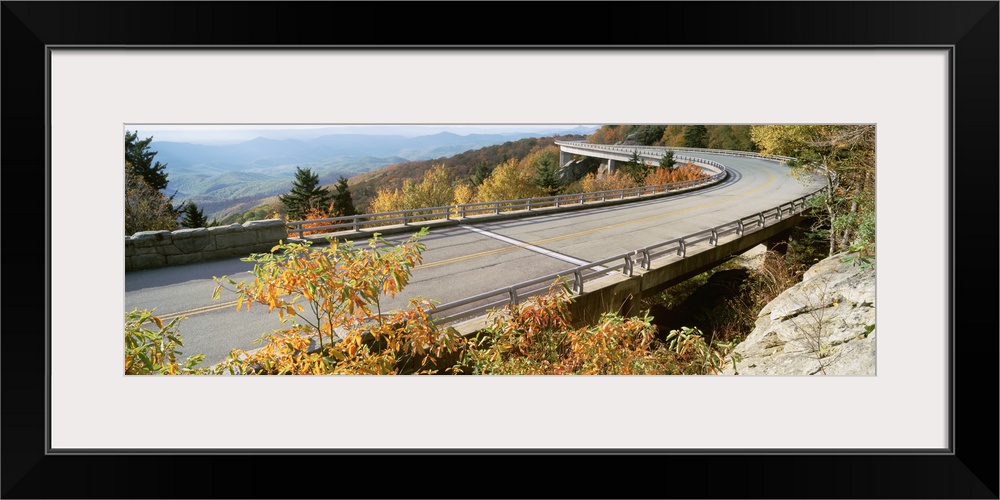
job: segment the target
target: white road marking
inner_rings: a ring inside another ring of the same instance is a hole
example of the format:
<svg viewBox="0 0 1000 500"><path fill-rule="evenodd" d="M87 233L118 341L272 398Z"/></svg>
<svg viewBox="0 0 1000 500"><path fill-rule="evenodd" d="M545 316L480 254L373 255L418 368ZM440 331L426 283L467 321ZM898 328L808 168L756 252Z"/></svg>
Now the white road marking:
<svg viewBox="0 0 1000 500"><path fill-rule="evenodd" d="M543 248L525 243L499 234L488 231L469 225L460 225L459 227L465 228L469 230L497 240L517 246L521 248L573 264L578 265L584 265L589 264L589 262ZM592 269L599 271L603 271L607 268L600 266L594 266Z"/></svg>

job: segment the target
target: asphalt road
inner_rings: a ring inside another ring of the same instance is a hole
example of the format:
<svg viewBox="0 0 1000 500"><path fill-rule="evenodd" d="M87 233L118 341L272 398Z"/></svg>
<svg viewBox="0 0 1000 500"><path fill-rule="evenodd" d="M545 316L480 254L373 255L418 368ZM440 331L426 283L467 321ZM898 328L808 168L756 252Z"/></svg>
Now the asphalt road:
<svg viewBox="0 0 1000 500"><path fill-rule="evenodd" d="M410 297L426 297L444 304L650 245L765 210L812 192L820 185L806 185L788 175L789 169L774 162L759 159L698 154L704 158L720 162L731 169L731 176L723 183L705 189L654 200L639 201L621 205L510 220L434 229L422 240L426 245L423 264L414 269L410 285L397 298L383 302L383 311L406 305ZM220 299L212 300L215 276L228 275L237 281L251 279L252 264L231 259L180 266L129 272L125 274L124 310L151 309L165 319L181 315L179 330L184 339L183 356L202 353L209 365L223 360L233 348L254 349L253 340L281 326L276 312L269 314L263 305L236 312L234 294L224 291ZM385 237L390 244L404 241L410 235L402 234Z"/></svg>

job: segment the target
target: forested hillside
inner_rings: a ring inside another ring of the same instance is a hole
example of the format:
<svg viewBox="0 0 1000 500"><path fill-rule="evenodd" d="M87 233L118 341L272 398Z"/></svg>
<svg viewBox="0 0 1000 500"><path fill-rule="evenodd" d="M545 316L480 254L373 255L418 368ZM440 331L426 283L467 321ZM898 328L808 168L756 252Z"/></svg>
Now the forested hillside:
<svg viewBox="0 0 1000 500"><path fill-rule="evenodd" d="M588 137L589 142L601 144L632 144L658 146L688 147L751 151L758 150L750 135L751 125L605 125Z"/></svg>
<svg viewBox="0 0 1000 500"><path fill-rule="evenodd" d="M468 180L474 184L478 168L491 170L510 160L520 161L533 152L553 145L556 140L580 140L585 136L561 136L542 138L528 138L465 152L450 157L431 160L403 162L356 176L350 179L351 192L358 207L367 207L372 199L376 197L379 190L402 189L405 180L420 181L429 170L436 165L445 165L449 182Z"/></svg>
<svg viewBox="0 0 1000 500"><path fill-rule="evenodd" d="M520 162L534 152L553 146L556 140L578 140L586 138L580 134L539 138L526 138L464 152L453 156L427 160L401 162L354 176L349 179L349 187L355 205L360 212L368 212L371 204L380 191L402 190L406 182L420 183L435 165L444 165L443 171L434 179L447 181L449 186L466 183L470 185L477 184L477 171L480 177L478 183L482 182L496 167L509 161ZM222 223L243 222L260 218L268 218L276 214L284 216L284 208L275 195L264 199L240 213L224 218ZM325 186L332 189L333 183Z"/></svg>

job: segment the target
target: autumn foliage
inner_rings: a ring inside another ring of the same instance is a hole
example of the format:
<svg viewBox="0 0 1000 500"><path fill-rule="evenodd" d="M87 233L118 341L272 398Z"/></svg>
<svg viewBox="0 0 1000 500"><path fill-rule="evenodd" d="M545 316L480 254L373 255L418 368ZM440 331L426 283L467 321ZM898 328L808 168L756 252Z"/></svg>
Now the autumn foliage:
<svg viewBox="0 0 1000 500"><path fill-rule="evenodd" d="M304 212L303 220L307 221L325 219L330 217L327 212L318 208L312 207ZM312 222L301 224L304 229L320 227L330 225L332 222ZM323 234L331 232L330 230L307 230L302 233L303 236L308 235Z"/></svg>
<svg viewBox="0 0 1000 500"><path fill-rule="evenodd" d="M535 185L533 178L533 171L526 165L521 165L512 159L495 168L490 176L478 188L476 200L482 202L512 200L544 196L545 192Z"/></svg>
<svg viewBox="0 0 1000 500"><path fill-rule="evenodd" d="M722 362L721 354L707 345L698 330L687 328L669 333L665 341L658 338L656 329L648 315L641 317L623 317L615 313L605 313L593 326L573 327L569 307L571 295L564 285L557 283L544 295L532 297L518 305L510 305L491 316L491 325L471 339L463 355L459 372L477 374L592 374L596 375L681 374L718 373Z"/></svg>
<svg viewBox="0 0 1000 500"><path fill-rule="evenodd" d="M580 192L585 193L625 189L637 187L636 183L631 176L623 171L615 171L610 174L599 175L592 173L586 175L567 190L570 192Z"/></svg>
<svg viewBox="0 0 1000 500"><path fill-rule="evenodd" d="M645 185L648 186L660 185L679 182L699 179L708 176L701 168L689 162L672 170L668 170L664 168L657 168L652 170L645 180Z"/></svg>
<svg viewBox="0 0 1000 500"><path fill-rule="evenodd" d="M219 371L237 374L370 374L435 373L449 366L444 360L457 351L463 339L452 329L440 329L430 321L426 311L434 306L424 299L412 299L407 307L391 312L382 311L382 297L394 297L409 283L412 268L421 262L424 245L418 241L428 233L426 227L398 246L389 246L378 234L370 238L367 248L355 248L352 243L331 239L328 246L314 249L307 244L285 244L276 246L271 253L251 255L246 261L254 262L253 281L238 282L227 277L217 278L216 298L226 287L237 294L237 310L257 304L277 313L285 328L261 337L262 347L253 352L234 350L228 360L217 367Z"/></svg>

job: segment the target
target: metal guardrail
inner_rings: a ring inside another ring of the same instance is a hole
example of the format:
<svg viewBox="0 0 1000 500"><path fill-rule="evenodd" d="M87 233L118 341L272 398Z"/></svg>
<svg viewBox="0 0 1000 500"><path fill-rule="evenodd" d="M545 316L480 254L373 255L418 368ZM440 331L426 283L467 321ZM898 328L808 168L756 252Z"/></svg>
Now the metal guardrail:
<svg viewBox="0 0 1000 500"><path fill-rule="evenodd" d="M340 230L350 230L357 231L361 229L397 224L407 225L414 222L424 222L438 220L462 219L469 216L522 210L527 211L534 209L591 203L631 197L643 197L715 183L724 179L728 174L725 166L717 162L700 158L684 156L675 156L678 160L691 162L703 167L714 169L716 173L708 177L659 185L594 192L510 200L505 200L452 205L328 218L300 221L288 221L287 225L289 234L296 233L302 238L304 232ZM321 224L313 227L303 227L307 224Z"/></svg>
<svg viewBox="0 0 1000 500"><path fill-rule="evenodd" d="M634 251L581 265L559 272L438 306L426 311L437 323L444 324L482 315L491 310L511 304L519 304L522 299L547 292L550 285L558 278L565 278L575 295L584 293L586 283L618 273L629 277L633 276L636 269L650 270L653 262L659 259L677 256L683 259L689 255L691 247L707 242L709 246L716 246L721 238L734 234L741 237L773 224L791 215L799 214L805 210L807 199L825 191L825 187L810 194L772 208L719 225L641 248Z"/></svg>
<svg viewBox="0 0 1000 500"><path fill-rule="evenodd" d="M659 146L619 145L609 145L588 143L584 141L555 141L554 144L562 146L578 147L588 149L594 149L624 153L630 154L634 151L638 151L642 154L653 156L661 156L667 151L674 151L692 153L712 154L729 156L758 158L785 162L796 159L792 157L777 155L764 155L759 153L739 151L702 148Z"/></svg>

